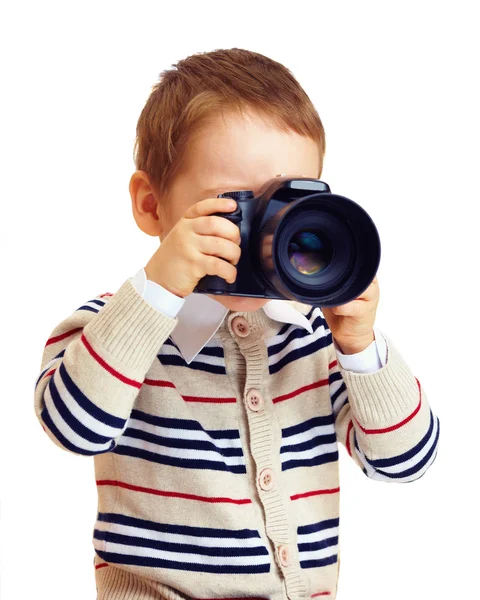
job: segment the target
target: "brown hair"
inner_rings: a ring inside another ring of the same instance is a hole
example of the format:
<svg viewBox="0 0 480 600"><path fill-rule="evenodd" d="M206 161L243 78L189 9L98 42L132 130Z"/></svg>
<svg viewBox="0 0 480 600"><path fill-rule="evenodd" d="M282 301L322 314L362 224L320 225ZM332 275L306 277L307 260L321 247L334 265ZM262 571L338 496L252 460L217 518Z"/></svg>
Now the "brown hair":
<svg viewBox="0 0 480 600"><path fill-rule="evenodd" d="M145 171L149 176L151 184L161 197L165 194L178 173L189 142L205 121L225 109L237 110L242 116L242 110L251 108L274 123L279 129L285 131L292 130L313 140L319 144L320 155L319 176L322 170L325 147L325 134L321 120L309 97L288 69L281 64L259 53L237 48L232 48L191 55L173 66L177 68L161 72L158 83L154 85L137 123L134 156L136 169Z"/></svg>

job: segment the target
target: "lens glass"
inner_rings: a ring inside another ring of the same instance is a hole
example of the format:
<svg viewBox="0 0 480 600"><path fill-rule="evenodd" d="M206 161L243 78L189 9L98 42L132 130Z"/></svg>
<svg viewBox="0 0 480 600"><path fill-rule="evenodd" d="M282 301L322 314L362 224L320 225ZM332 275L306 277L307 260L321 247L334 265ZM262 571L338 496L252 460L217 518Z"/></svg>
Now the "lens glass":
<svg viewBox="0 0 480 600"><path fill-rule="evenodd" d="M288 246L288 255L291 263L297 271L305 275L315 275L327 267L332 258L332 247L325 235L319 231L301 230L293 235L290 240Z"/></svg>

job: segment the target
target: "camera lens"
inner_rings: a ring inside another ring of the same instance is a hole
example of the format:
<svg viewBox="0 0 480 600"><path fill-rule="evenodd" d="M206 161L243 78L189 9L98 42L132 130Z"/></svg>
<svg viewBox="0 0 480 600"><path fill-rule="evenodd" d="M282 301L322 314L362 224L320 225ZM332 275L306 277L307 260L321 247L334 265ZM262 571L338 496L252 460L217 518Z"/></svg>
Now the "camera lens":
<svg viewBox="0 0 480 600"><path fill-rule="evenodd" d="M350 301L360 295L372 281L380 262L380 243L377 230L369 215L357 204L347 198L329 193L319 193L294 200L276 210L261 228L258 239L259 279L272 290L272 296L293 299L309 304L324 306L336 306ZM278 201L284 201L283 197L278 193Z"/></svg>
<svg viewBox="0 0 480 600"><path fill-rule="evenodd" d="M287 251L290 262L295 269L300 273L306 275L315 275L326 268L330 264L333 253L332 247L328 239L321 231L317 230L312 231L308 230L303 230L295 233L289 241Z"/></svg>

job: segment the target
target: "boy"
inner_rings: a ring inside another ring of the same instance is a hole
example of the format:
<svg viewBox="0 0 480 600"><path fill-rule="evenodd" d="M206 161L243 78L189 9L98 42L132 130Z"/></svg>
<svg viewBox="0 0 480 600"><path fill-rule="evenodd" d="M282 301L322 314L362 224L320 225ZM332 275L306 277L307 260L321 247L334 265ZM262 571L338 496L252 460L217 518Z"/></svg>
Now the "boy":
<svg viewBox="0 0 480 600"><path fill-rule="evenodd" d="M331 310L284 301L192 294L199 279L208 273L234 282L240 253L239 230L233 223L212 213L233 211L235 203L216 195L229 190L250 189L259 194L264 184L275 176L320 178L325 148L323 125L307 95L285 67L257 53L231 48L192 56L163 73L143 109L137 126L136 171L129 182L134 218L144 233L159 237L162 243L143 269L123 283L115 294L102 294L83 305L54 329L46 345L35 393L35 412L51 440L69 452L94 456L99 511L93 538L98 599L261 598L292 600L336 595L339 563L339 500L338 441L368 477L397 483L420 478L435 459L440 425L430 410L426 394L388 337L373 327L379 295L377 278L357 300Z"/></svg>

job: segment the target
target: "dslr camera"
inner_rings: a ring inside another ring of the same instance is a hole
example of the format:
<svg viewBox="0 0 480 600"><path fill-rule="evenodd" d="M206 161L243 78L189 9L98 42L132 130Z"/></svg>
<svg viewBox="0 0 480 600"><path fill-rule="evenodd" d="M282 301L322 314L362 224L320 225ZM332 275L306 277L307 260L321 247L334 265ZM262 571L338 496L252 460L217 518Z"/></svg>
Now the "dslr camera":
<svg viewBox="0 0 480 600"><path fill-rule="evenodd" d="M276 177L265 184L257 198L251 190L229 191L216 196L233 198L237 203L237 208L232 213L214 213L239 225L241 236L241 256L237 266L237 278L232 284L217 276L205 276L198 283L194 292L201 293L274 299L292 300L315 306L331 307L347 303L361 295L374 279L380 262L380 241L378 232L371 218L361 206L346 197L331 193L328 184L320 180L308 178L292 179Z"/></svg>

